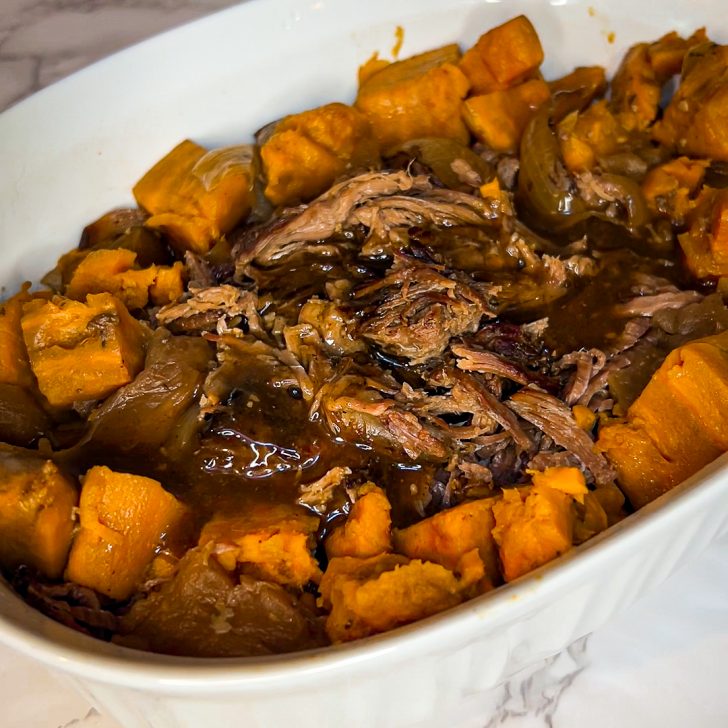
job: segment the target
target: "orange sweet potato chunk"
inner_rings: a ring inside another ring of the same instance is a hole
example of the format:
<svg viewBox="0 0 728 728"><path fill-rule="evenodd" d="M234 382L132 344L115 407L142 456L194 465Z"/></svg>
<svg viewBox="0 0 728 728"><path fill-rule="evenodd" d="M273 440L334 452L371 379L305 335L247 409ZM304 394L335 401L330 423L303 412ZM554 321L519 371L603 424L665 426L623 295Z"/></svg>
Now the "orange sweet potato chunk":
<svg viewBox="0 0 728 728"><path fill-rule="evenodd" d="M607 457L616 470L620 487L635 508L640 508L671 489L691 474L678 463L671 462L664 457L645 430L638 425L625 423L619 423L600 429L597 446Z"/></svg>
<svg viewBox="0 0 728 728"><path fill-rule="evenodd" d="M393 532L395 550L411 558L435 562L453 571L460 571L462 558L476 548L485 567L485 572L491 584L498 584L502 580L498 559L497 547L491 532L495 524L493 506L497 499L490 498L464 503L436 514L404 529L398 529Z"/></svg>
<svg viewBox="0 0 728 728"><path fill-rule="evenodd" d="M154 267L143 270L134 270L136 253L120 248L113 250L100 250L90 252L76 267L65 292L66 296L75 300L84 300L88 294L106 292L114 294L130 310L142 308L147 305L149 297L149 288L154 281L155 276Z"/></svg>
<svg viewBox="0 0 728 728"><path fill-rule="evenodd" d="M691 409L673 393L670 383L669 372L673 365L673 361L680 356L679 351L675 351L654 374L646 387L627 412L628 420L646 431L662 455L682 471L689 474L697 471L720 455L721 449ZM700 382L701 386L710 388L711 380L698 370L693 370L692 375Z"/></svg>
<svg viewBox="0 0 728 728"><path fill-rule="evenodd" d="M12 569L23 564L29 566L47 577L55 579L61 576L71 542L74 525L74 508L78 500L76 486L60 472L55 464L30 451L3 446L0 450L0 563L5 568Z"/></svg>
<svg viewBox="0 0 728 728"><path fill-rule="evenodd" d="M214 242L247 216L253 203L253 191L252 152L248 146L236 146L209 151L189 140L185 140L172 150L143 176L134 187L133 192L138 204L151 215L145 226L165 232L181 253L188 249L200 254L208 252Z"/></svg>
<svg viewBox="0 0 728 728"><path fill-rule="evenodd" d="M347 556L365 558L392 550L391 506L384 491L372 484L368 484L360 490L357 499L352 506L345 523L337 527L325 541L326 554L330 558Z"/></svg>
<svg viewBox="0 0 728 728"><path fill-rule="evenodd" d="M486 94L468 98L463 105L463 116L468 127L475 137L495 151L504 152L516 150L526 126L536 110L550 98L549 86L541 79L534 79L504 91L496 91Z"/></svg>
<svg viewBox="0 0 728 728"><path fill-rule="evenodd" d="M690 226L688 231L677 237L685 257L685 264L696 278L720 277L728 275L728 190L704 188L693 205L689 216Z"/></svg>
<svg viewBox="0 0 728 728"><path fill-rule="evenodd" d="M461 55L456 45L449 45L386 66L381 70L369 76L360 86L355 105L369 120L381 148L385 151L407 140L429 137L440 137L454 139L467 144L469 135L461 117L461 102L467 93L470 85L466 77L456 65Z"/></svg>
<svg viewBox="0 0 728 728"><path fill-rule="evenodd" d="M35 382L22 333L21 322L24 304L33 299L26 289L23 290L0 305L0 383L16 385L29 389L35 387Z"/></svg>
<svg viewBox="0 0 728 728"><path fill-rule="evenodd" d="M67 579L118 600L128 599L141 582L158 549L164 546L165 542L178 539L187 526L189 514L185 506L163 488L158 481L137 475L115 472L104 466L90 468L83 479L79 508L80 528L73 542L66 570Z"/></svg>
<svg viewBox="0 0 728 728"><path fill-rule="evenodd" d="M578 501L582 503L588 492L584 475L578 468L572 467L549 467L542 471L537 471L531 470L527 471L531 476L533 485L539 488L546 487L563 492Z"/></svg>
<svg viewBox="0 0 728 728"><path fill-rule="evenodd" d="M685 219L694 205L694 196L702 184L708 163L706 160L692 160L686 157L678 157L651 169L645 177L642 183L642 187L648 206L652 212L666 214L674 220L680 222Z"/></svg>
<svg viewBox="0 0 728 728"><path fill-rule="evenodd" d="M708 40L704 28L700 28L692 36L687 39L682 38L677 32L672 31L649 45L648 50L649 62L657 79L664 82L674 75L679 74L686 54L692 47Z"/></svg>
<svg viewBox="0 0 728 728"><path fill-rule="evenodd" d="M348 574L339 572L325 587L332 608L326 622L326 631L332 642L343 642L386 631L431 615L457 605L473 594L472 588L484 575L483 569L470 573L467 578L458 579L453 572L438 564L416 560L389 566L396 557L385 555L369 560L354 560L369 562L362 567L367 576L357 576L356 567L347 566ZM339 560L333 559L328 569Z"/></svg>
<svg viewBox="0 0 728 728"><path fill-rule="evenodd" d="M728 120L728 47L709 43L702 43L692 48L686 57L680 85L666 109L662 119L654 125L653 134L656 140L683 154L728 162L728 136L724 133Z"/></svg>
<svg viewBox="0 0 728 728"><path fill-rule="evenodd" d="M506 89L531 77L537 72L544 58L543 48L532 23L522 14L490 30L480 37L475 46L465 53L460 63L460 67L470 82L474 94L483 94Z"/></svg>
<svg viewBox="0 0 728 728"><path fill-rule="evenodd" d="M140 323L132 318L121 301L107 293L88 295L84 303L56 296L51 300L34 300L24 305L21 326L32 369L37 379L40 390L52 406L69 407L75 402L102 399L133 379L143 366L144 356L145 332Z"/></svg>
<svg viewBox="0 0 728 728"><path fill-rule="evenodd" d="M152 304L156 306L162 306L167 305L176 301L184 294L186 274L184 263L178 261L169 266L156 266L154 281L149 288L149 298Z"/></svg>
<svg viewBox="0 0 728 728"><path fill-rule="evenodd" d="M658 111L661 91L661 86L650 63L648 43L641 43L632 47L625 55L613 79L611 87L611 106L623 125L630 130L644 130L655 120Z"/></svg>
<svg viewBox="0 0 728 728"><path fill-rule="evenodd" d="M596 98L602 96L607 88L607 83L605 69L601 66L580 66L568 74L552 81L548 82L549 89L552 95L569 94L578 94L580 105L584 108Z"/></svg>
<svg viewBox="0 0 728 728"><path fill-rule="evenodd" d="M574 504L571 496L559 490L540 485L526 488L511 488L503 491L503 497L494 504L493 509L496 524L492 535L498 545L504 579L509 582L548 562L572 548L575 516Z"/></svg>
<svg viewBox="0 0 728 728"><path fill-rule="evenodd" d="M575 112L569 115L558 126L560 145L565 164L569 171L576 173L592 169L600 156L604 156L614 153L627 138L626 132L609 109L605 101L599 100L583 112Z"/></svg>
<svg viewBox="0 0 728 728"><path fill-rule="evenodd" d="M410 559L400 554L383 553L375 556L363 558L343 556L330 559L319 585L320 600L318 604L327 610L331 610L331 597L333 588L337 581L344 579L350 579L362 582L376 578L385 571L393 570L395 567L409 563Z"/></svg>
<svg viewBox="0 0 728 728"><path fill-rule="evenodd" d="M340 103L332 103L321 107L286 117L277 124L272 134L261 148L261 158L267 183L264 194L275 205L288 205L309 200L328 189L336 179L349 171L370 166L376 163L379 157L378 146L367 118L356 109Z"/></svg>
<svg viewBox="0 0 728 728"><path fill-rule="evenodd" d="M620 485L634 506L638 509L692 475L728 449L728 364L728 332L687 344L671 352L641 394L628 411L628 422L601 429L597 444L616 468Z"/></svg>
<svg viewBox="0 0 728 728"><path fill-rule="evenodd" d="M218 514L205 525L200 536L199 546L214 543L216 556L223 567L232 572L240 565L244 572L263 580L297 588L301 588L311 581L318 583L321 577L320 569L312 555L315 534L318 528L319 520L303 508L281 504L273 505L259 503L239 515Z"/></svg>
<svg viewBox="0 0 728 728"><path fill-rule="evenodd" d="M114 294L130 310L143 308L151 301L156 305L164 305L174 301L181 296L184 290L184 265L179 261L170 266L160 266L154 265L141 269L136 266L137 253L124 248L92 250L76 266L65 292L66 296L75 300L83 300L88 294L106 292Z"/></svg>
<svg viewBox="0 0 728 728"><path fill-rule="evenodd" d="M724 333L720 335L689 343L672 353L665 362L665 375L670 391L681 400L684 406L690 409L712 441L722 451L728 451L728 334Z"/></svg>
<svg viewBox="0 0 728 728"><path fill-rule="evenodd" d="M713 207L709 242L712 256L718 266L721 270L728 270L728 189L722 189L716 191Z"/></svg>

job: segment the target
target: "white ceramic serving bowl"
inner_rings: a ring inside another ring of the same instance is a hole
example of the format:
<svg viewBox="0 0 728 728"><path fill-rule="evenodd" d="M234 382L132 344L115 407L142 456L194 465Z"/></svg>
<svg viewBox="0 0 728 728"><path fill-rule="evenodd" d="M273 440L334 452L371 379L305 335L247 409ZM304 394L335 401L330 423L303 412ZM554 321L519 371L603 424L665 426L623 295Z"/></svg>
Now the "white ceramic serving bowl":
<svg viewBox="0 0 728 728"><path fill-rule="evenodd" d="M602 63L612 70L630 43L651 39L673 28L685 34L704 24L715 39L728 42L728 22L718 0L681 0L663 4L618 0L485 1L481 0L255 0L149 41L74 75L0 115L0 283L10 290L48 270L59 253L74 246L83 225L109 209L132 202L130 187L149 166L185 136L211 146L248 140L252 131L272 119L332 100L351 101L355 92L356 68L376 50L387 57L397 24L406 29L402 56L454 41L470 46L484 30L524 11L536 25L546 51L545 75L548 79L579 65ZM0 640L67 676L88 698L127 727L272 726L453 726L482 725L481 703L484 692L524 666L556 652L599 626L728 530L728 459L722 459L681 487L548 567L451 611L382 636L335 648L267 659L192 660L135 652L88 638L47 619L0 585Z"/></svg>

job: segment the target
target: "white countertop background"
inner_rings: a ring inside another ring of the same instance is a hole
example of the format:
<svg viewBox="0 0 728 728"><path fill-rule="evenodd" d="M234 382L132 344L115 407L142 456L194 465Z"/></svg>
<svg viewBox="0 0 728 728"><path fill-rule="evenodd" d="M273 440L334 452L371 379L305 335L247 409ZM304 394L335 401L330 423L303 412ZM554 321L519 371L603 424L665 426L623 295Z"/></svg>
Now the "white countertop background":
<svg viewBox="0 0 728 728"><path fill-rule="evenodd" d="M482 726L489 728L727 728L728 718L728 538L724 538L656 590L594 634L575 643L566 651L521 673L489 696L491 709L483 715ZM0 0L0 111L37 90L106 55L152 35L230 5L231 0ZM116 721L101 714L60 679L36 663L0 645L0 728L118 728Z"/></svg>

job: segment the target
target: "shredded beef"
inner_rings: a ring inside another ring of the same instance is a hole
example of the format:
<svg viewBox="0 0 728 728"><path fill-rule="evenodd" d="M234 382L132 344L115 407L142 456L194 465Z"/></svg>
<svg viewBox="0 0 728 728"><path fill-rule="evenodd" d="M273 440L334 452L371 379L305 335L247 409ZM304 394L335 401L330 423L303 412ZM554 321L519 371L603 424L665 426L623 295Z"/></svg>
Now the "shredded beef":
<svg viewBox="0 0 728 728"><path fill-rule="evenodd" d="M515 394L508 402L511 409L524 419L538 427L558 445L576 456L585 468L591 472L598 485L607 485L615 480L616 474L602 454L595 452L593 439L578 426L570 409L562 402L552 395L529 386Z"/></svg>
<svg viewBox="0 0 728 728"><path fill-rule="evenodd" d="M435 267L410 260L395 265L384 279L357 291L354 299L362 308L364 315L359 331L362 337L389 353L406 358L414 365L439 356L444 352L451 338L476 331L483 316L491 316L486 298L465 279L447 276Z"/></svg>

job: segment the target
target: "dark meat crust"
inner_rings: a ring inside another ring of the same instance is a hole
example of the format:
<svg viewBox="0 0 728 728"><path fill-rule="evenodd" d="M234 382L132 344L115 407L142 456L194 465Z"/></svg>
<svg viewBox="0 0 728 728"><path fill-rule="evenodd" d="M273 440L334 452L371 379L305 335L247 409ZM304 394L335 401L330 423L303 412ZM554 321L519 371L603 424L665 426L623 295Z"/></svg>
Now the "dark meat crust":
<svg viewBox="0 0 728 728"><path fill-rule="evenodd" d="M365 315L359 329L360 335L386 352L408 359L414 365L442 355L452 337L475 332L484 316L492 317L486 297L466 280L447 276L433 266L412 261L396 265L384 279L356 292L355 301L364 305Z"/></svg>

